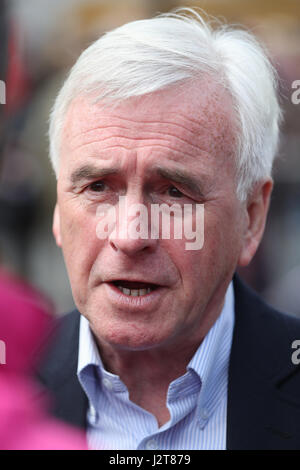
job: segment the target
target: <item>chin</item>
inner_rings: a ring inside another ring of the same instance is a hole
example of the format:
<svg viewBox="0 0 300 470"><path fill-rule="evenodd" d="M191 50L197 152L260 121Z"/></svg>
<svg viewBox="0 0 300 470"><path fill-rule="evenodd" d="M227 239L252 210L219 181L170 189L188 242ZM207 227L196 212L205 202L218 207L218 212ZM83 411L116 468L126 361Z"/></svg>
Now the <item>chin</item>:
<svg viewBox="0 0 300 470"><path fill-rule="evenodd" d="M133 325L129 328L127 324L124 328L117 327L106 332L103 328L93 329L93 330L99 341L103 345L108 345L114 349L130 351L144 351L154 349L164 344L167 340L167 335L163 335L161 331L152 334L149 332L149 328L144 327L140 332L138 327Z"/></svg>

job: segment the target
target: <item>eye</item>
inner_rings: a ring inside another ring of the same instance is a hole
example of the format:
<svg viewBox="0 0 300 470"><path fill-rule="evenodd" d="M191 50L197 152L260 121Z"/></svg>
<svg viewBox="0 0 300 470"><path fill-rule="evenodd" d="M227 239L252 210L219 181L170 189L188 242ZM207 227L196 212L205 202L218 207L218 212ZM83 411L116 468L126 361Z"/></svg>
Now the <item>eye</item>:
<svg viewBox="0 0 300 470"><path fill-rule="evenodd" d="M101 192L105 190L106 188L106 184L102 181L97 181L90 184L87 189L93 192Z"/></svg>
<svg viewBox="0 0 300 470"><path fill-rule="evenodd" d="M177 189L176 187L172 186L171 185L168 189L168 193L171 197L180 198L184 196L182 192Z"/></svg>

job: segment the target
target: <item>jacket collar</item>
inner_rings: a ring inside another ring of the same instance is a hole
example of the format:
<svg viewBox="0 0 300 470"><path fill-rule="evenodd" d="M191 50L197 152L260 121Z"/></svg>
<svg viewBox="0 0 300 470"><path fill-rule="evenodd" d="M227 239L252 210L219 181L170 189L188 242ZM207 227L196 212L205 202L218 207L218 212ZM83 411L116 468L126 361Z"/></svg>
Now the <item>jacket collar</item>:
<svg viewBox="0 0 300 470"><path fill-rule="evenodd" d="M56 340L51 342L50 353L46 354L46 360L38 373L38 378L50 393L50 399L54 398L52 413L58 418L80 428L86 428L86 420L88 401L86 396L77 378L77 371L80 315L79 312L75 310L62 318L58 323L53 334Z"/></svg>
<svg viewBox="0 0 300 470"><path fill-rule="evenodd" d="M300 429L299 430L300 416L299 406L300 402L300 380L299 367L294 366L291 360L292 351L291 346L293 340L300 337L300 331L299 320L279 313L268 306L250 289L243 284L239 278L234 277L235 301L235 325L229 367L227 423L227 449L294 449L299 448Z"/></svg>

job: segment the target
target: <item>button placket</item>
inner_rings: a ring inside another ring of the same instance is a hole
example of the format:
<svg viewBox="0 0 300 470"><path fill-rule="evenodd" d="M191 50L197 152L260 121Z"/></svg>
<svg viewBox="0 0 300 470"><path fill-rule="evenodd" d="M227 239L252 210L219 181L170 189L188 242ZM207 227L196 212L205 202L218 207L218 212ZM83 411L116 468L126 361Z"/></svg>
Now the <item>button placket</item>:
<svg viewBox="0 0 300 470"><path fill-rule="evenodd" d="M93 405L90 405L89 412L89 417L91 424L96 424L98 415L96 410Z"/></svg>

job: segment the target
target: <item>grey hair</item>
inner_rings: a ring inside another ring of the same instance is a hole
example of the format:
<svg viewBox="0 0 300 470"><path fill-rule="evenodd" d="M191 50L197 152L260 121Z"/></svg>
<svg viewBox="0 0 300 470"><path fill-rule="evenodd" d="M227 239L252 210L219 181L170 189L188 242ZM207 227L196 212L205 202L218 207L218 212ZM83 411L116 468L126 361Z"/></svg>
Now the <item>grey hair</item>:
<svg viewBox="0 0 300 470"><path fill-rule="evenodd" d="M237 147L236 151L237 177L237 194L240 200L245 200L254 183L270 176L278 145L281 111L278 99L278 84L277 75L264 49L251 33L203 18L197 11L190 9L180 9L172 13L163 14L154 18L130 22L105 34L84 50L70 72L57 97L50 116L49 138L50 142L50 156L53 167L57 175L59 166L59 150L64 118L71 101L80 94L97 93L97 100L113 102L150 93L189 79L194 79L208 73L216 78L231 95L237 123Z"/></svg>

